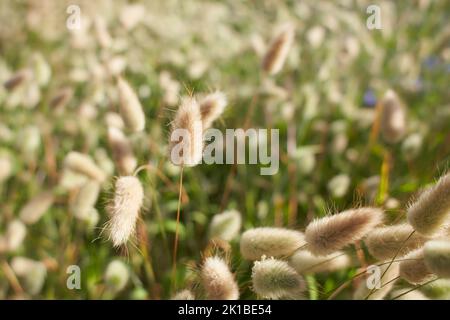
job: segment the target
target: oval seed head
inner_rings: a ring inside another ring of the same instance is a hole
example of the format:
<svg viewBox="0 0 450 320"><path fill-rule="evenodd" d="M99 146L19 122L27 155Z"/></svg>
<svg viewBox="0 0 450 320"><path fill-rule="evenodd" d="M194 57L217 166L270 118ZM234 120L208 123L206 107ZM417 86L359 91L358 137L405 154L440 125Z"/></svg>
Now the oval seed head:
<svg viewBox="0 0 450 320"><path fill-rule="evenodd" d="M142 108L141 104L137 96L129 84L123 79L119 77L117 81L117 86L119 97L120 102L119 106L120 114L123 119L125 124L130 131L135 132L144 130L145 124L145 115Z"/></svg>
<svg viewBox="0 0 450 320"><path fill-rule="evenodd" d="M410 225L405 223L405 224L376 228L368 234L364 242L365 242L371 255L380 260L392 259L396 254L400 257L403 256L409 252L423 246L423 245L427 239L419 234L417 233L413 233L414 229Z"/></svg>
<svg viewBox="0 0 450 320"><path fill-rule="evenodd" d="M95 205L97 201L100 190L100 184L94 180L90 180L79 190L74 202L72 206L72 211L75 217L79 219L88 219L91 210Z"/></svg>
<svg viewBox="0 0 450 320"><path fill-rule="evenodd" d="M170 135L169 148L169 156L170 160L174 165L191 167L196 165L201 162L203 149L203 128L200 110L198 103L194 98L184 98L178 110L172 123L172 130Z"/></svg>
<svg viewBox="0 0 450 320"><path fill-rule="evenodd" d="M326 272L331 272L347 268L351 266L352 262L350 256L342 251L338 251L326 256L316 256L306 250L298 250L290 257L289 264L300 274L306 274Z"/></svg>
<svg viewBox="0 0 450 320"><path fill-rule="evenodd" d="M217 238L221 239L225 241L230 241L234 239L239 233L241 226L242 221L241 214L236 210L229 210L214 216L209 227L209 234L210 238Z"/></svg>
<svg viewBox="0 0 450 320"><path fill-rule="evenodd" d="M122 261L118 260L112 260L108 265L105 272L105 281L108 288L114 293L118 292L125 288L129 279L129 272L128 268Z"/></svg>
<svg viewBox="0 0 450 320"><path fill-rule="evenodd" d="M419 248L409 253L401 259L400 263L400 277L412 284L417 285L425 283L432 279L434 277L432 273L425 264L423 248Z"/></svg>
<svg viewBox="0 0 450 320"><path fill-rule="evenodd" d="M390 266L390 261L386 261L384 264L380 265L377 274L380 276L376 278L375 273L368 272L366 278L361 280L354 294L354 300L361 300L365 299L372 300L381 300L385 298L389 293L393 287L399 274L399 262L393 262Z"/></svg>
<svg viewBox="0 0 450 320"><path fill-rule="evenodd" d="M426 243L424 247L424 253L425 263L429 270L438 276L442 278L450 278L450 240L431 240Z"/></svg>
<svg viewBox="0 0 450 320"><path fill-rule="evenodd" d="M215 120L222 114L227 104L227 100L225 94L219 91L218 91L204 97L200 102L200 108L201 116L203 124L203 131L210 127Z"/></svg>
<svg viewBox="0 0 450 320"><path fill-rule="evenodd" d="M170 299L173 300L195 300L195 296L194 295L190 290L186 289L183 290L178 292Z"/></svg>
<svg viewBox="0 0 450 320"><path fill-rule="evenodd" d="M202 283L208 299L215 300L237 300L239 297L239 291L238 286L226 262L221 257L210 257L205 260L201 270L201 275Z"/></svg>
<svg viewBox="0 0 450 320"><path fill-rule="evenodd" d="M289 266L287 262L271 258L259 261L255 261L252 271L252 282L253 290L260 296L271 299L278 299L285 296L290 296L299 295L303 292L305 287L303 279L293 268Z"/></svg>
<svg viewBox="0 0 450 320"><path fill-rule="evenodd" d="M130 142L120 129L113 127L108 127L108 142L110 147L112 151L114 160L118 168L120 174L127 175L131 175L136 168L137 164L137 160L134 155L132 149Z"/></svg>
<svg viewBox="0 0 450 320"><path fill-rule="evenodd" d="M352 209L330 216L315 220L308 225L305 232L305 239L308 244L308 248L314 255L327 255L336 251L363 238L369 231L382 222L383 218L383 210L376 208L364 207L362 208Z"/></svg>
<svg viewBox="0 0 450 320"><path fill-rule="evenodd" d="M303 233L297 231L281 228L265 227L261 227L248 230L242 234L240 242L240 250L243 257L248 260L259 260L262 256L273 257L277 257L288 256L305 244Z"/></svg>
<svg viewBox="0 0 450 320"><path fill-rule="evenodd" d="M65 166L69 169L75 172L80 173L97 181L102 182L106 179L106 175L97 165L90 156L75 151L71 151L65 158Z"/></svg>
<svg viewBox="0 0 450 320"><path fill-rule="evenodd" d="M143 200L144 192L140 182L135 176L126 176L118 178L115 184L115 190L114 197L108 208L110 219L106 226L109 230L109 236L115 247L119 247L127 242L130 236L134 235L136 223Z"/></svg>
<svg viewBox="0 0 450 320"><path fill-rule="evenodd" d="M5 237L6 243L6 250L9 251L14 251L18 249L22 244L27 232L26 226L19 220L12 220L14 221L10 222L6 231Z"/></svg>
<svg viewBox="0 0 450 320"><path fill-rule="evenodd" d="M24 257L14 257L11 262L11 267L15 274L23 279L25 288L28 293L32 295L38 294L41 290L45 282L47 271L45 264L43 262L37 261Z"/></svg>
<svg viewBox="0 0 450 320"><path fill-rule="evenodd" d="M40 218L49 210L52 205L54 201L54 195L50 192L42 192L33 198L27 203L25 205L20 211L19 216L22 221L27 224L33 224L39 221Z"/></svg>
<svg viewBox="0 0 450 320"><path fill-rule="evenodd" d="M446 230L450 225L450 174L446 174L445 176L441 177L437 183L423 192L415 202L408 208L407 215L408 222L412 225L415 230L421 234L427 236L438 236L447 232Z"/></svg>
<svg viewBox="0 0 450 320"><path fill-rule="evenodd" d="M6 154L0 154L0 183L7 180L12 174L13 172L13 164L10 156Z"/></svg>
<svg viewBox="0 0 450 320"><path fill-rule="evenodd" d="M394 91L388 90L385 95L382 101L381 117L380 122L380 130L383 137L388 143L395 143L399 141L404 135L406 131L406 115L404 107L401 103L398 97Z"/></svg>
<svg viewBox="0 0 450 320"><path fill-rule="evenodd" d="M281 71L293 42L295 33L294 32L294 27L289 24L284 26L277 36L273 39L263 59L262 66L263 70L270 75L274 75L280 71Z"/></svg>

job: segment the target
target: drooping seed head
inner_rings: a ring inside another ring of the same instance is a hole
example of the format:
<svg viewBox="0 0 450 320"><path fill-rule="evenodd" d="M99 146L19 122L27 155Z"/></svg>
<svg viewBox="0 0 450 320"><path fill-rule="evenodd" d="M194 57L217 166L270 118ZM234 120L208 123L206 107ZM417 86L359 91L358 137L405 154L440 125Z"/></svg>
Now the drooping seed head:
<svg viewBox="0 0 450 320"><path fill-rule="evenodd" d="M305 287L303 278L291 267L284 261L270 258L259 261L255 261L252 271L252 286L255 293L262 297L272 299L278 299L285 296L289 296L303 292Z"/></svg>
<svg viewBox="0 0 450 320"><path fill-rule="evenodd" d="M277 257L288 256L305 244L304 235L300 232L283 228L263 227L248 230L242 234L240 242L240 250L243 257L248 260L259 260L262 256L273 257Z"/></svg>
<svg viewBox="0 0 450 320"><path fill-rule="evenodd" d="M289 264L300 274L306 274L327 272L331 272L347 268L352 265L351 257L347 254L341 251L338 251L326 256L316 256L306 250L298 250L290 257Z"/></svg>
<svg viewBox="0 0 450 320"><path fill-rule="evenodd" d="M80 173L97 181L102 182L106 179L105 173L97 165L90 156L75 151L71 151L66 157L64 162L66 167L71 170L75 172Z"/></svg>
<svg viewBox="0 0 450 320"><path fill-rule="evenodd" d="M404 135L406 131L406 114L404 106L401 103L398 97L394 91L388 90L383 99L381 103L382 103L380 124L380 129L384 139L390 143L395 143L399 141Z"/></svg>
<svg viewBox="0 0 450 320"><path fill-rule="evenodd" d="M27 224L33 224L39 221L39 220L49 209L52 205L54 201L54 197L52 193L48 191L44 191L33 198L28 202L25 205L19 212L19 216L22 221Z"/></svg>
<svg viewBox="0 0 450 320"><path fill-rule="evenodd" d="M107 229L109 229L109 236L112 241L114 246L118 247L126 243L131 236L134 235L136 223L143 200L144 192L140 182L135 176L124 176L118 178L115 184L115 190L114 197L108 207L110 218L109 222L107 224Z"/></svg>
<svg viewBox="0 0 450 320"><path fill-rule="evenodd" d="M435 185L425 190L413 204L408 208L407 215L408 222L412 225L415 230L421 234L427 236L438 236L446 233L448 228L450 227L450 174L446 174L445 176L441 177Z"/></svg>
<svg viewBox="0 0 450 320"><path fill-rule="evenodd" d="M234 239L239 233L241 226L242 220L240 212L236 210L229 210L222 213L218 214L214 216L209 227L209 234L210 238L217 238L221 239L225 241L230 241Z"/></svg>
<svg viewBox="0 0 450 320"><path fill-rule="evenodd" d="M184 289L176 293L171 299L172 300L195 300L195 297L193 293L188 289Z"/></svg>
<svg viewBox="0 0 450 320"><path fill-rule="evenodd" d="M100 184L94 180L90 180L80 189L71 207L71 209L75 217L79 219L87 219L89 216L91 210L95 205L97 201L100 190Z"/></svg>
<svg viewBox="0 0 450 320"><path fill-rule="evenodd" d="M131 132L136 132L144 130L145 124L145 115L142 108L141 104L136 94L128 83L123 79L119 77L117 81L117 86L119 97L120 102L119 107L120 114L123 119L126 126Z"/></svg>
<svg viewBox="0 0 450 320"><path fill-rule="evenodd" d="M132 174L135 169L137 165L137 160L134 155L130 142L120 129L113 127L108 127L108 142L110 147L112 151L114 160L118 168L120 174L127 175Z"/></svg>
<svg viewBox="0 0 450 320"><path fill-rule="evenodd" d="M203 131L210 127L215 120L222 114L227 104L227 100L225 94L219 91L218 91L204 97L200 102L200 108L201 116L203 124Z"/></svg>
<svg viewBox="0 0 450 320"><path fill-rule="evenodd" d="M225 260L219 257L210 257L205 260L201 269L201 280L206 293L207 298L213 300L237 300L239 297L239 291L238 286Z"/></svg>
<svg viewBox="0 0 450 320"><path fill-rule="evenodd" d="M450 278L450 239L442 239L440 240L432 240L427 242L424 247L424 253L425 263L429 270L438 276L442 278Z"/></svg>
<svg viewBox="0 0 450 320"><path fill-rule="evenodd" d="M263 59L262 66L263 70L270 75L274 75L280 71L281 71L293 42L295 33L294 32L294 27L289 24L284 26L283 26L282 30L278 33L269 46L267 51Z"/></svg>
<svg viewBox="0 0 450 320"><path fill-rule="evenodd" d="M197 102L194 98L184 98L178 110L172 123L172 129L169 140L169 156L170 160L174 165L191 167L197 165L202 160L203 144L203 128L200 108Z"/></svg>
<svg viewBox="0 0 450 320"><path fill-rule="evenodd" d="M354 293L354 300L361 300L365 299L370 300L381 300L385 298L389 293L393 287L398 277L399 273L399 263L397 262L389 263L392 261L387 261L380 265L376 272L368 272L366 278L362 279Z"/></svg>
<svg viewBox="0 0 450 320"><path fill-rule="evenodd" d="M383 221L383 210L376 208L364 207L362 208L352 209L330 216L318 219L310 223L306 229L305 234L305 239L308 244L308 248L314 255L327 255L336 251L363 238L368 232Z"/></svg>
<svg viewBox="0 0 450 320"><path fill-rule="evenodd" d="M432 273L425 264L423 248L420 248L412 251L402 258L399 264L400 268L400 277L404 279L410 283L415 285L422 284L432 279L433 275Z"/></svg>
<svg viewBox="0 0 450 320"><path fill-rule="evenodd" d="M371 255L380 260L392 259L396 254L400 257L411 251L423 246L423 245L427 239L419 234L417 233L413 233L414 229L407 223L391 226L376 228L368 234L364 241Z"/></svg>
<svg viewBox="0 0 450 320"><path fill-rule="evenodd" d="M112 260L108 265L105 272L105 281L108 289L110 289L114 294L124 289L128 282L129 278L129 270L127 266L123 262L119 260Z"/></svg>

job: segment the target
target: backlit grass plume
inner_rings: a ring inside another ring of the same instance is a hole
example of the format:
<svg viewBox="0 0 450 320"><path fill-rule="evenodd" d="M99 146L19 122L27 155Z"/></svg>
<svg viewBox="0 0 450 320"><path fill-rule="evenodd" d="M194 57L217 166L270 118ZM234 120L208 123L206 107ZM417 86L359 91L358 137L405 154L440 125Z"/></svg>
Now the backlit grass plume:
<svg viewBox="0 0 450 320"><path fill-rule="evenodd" d="M73 171L84 175L92 179L102 182L106 179L106 175L102 169L98 166L90 156L75 151L71 151L66 157L64 161L65 166L69 169Z"/></svg>
<svg viewBox="0 0 450 320"><path fill-rule="evenodd" d="M234 239L239 233L241 227L242 221L241 214L236 210L229 210L222 213L214 215L210 224L209 229L209 234L210 238L218 238L226 241L230 241Z"/></svg>
<svg viewBox="0 0 450 320"><path fill-rule="evenodd" d="M270 258L268 259L264 259L260 261L255 261L252 270L252 287L256 294L264 298L273 299L278 299L287 296L293 296L301 294L304 291L305 287L303 278L285 261Z"/></svg>
<svg viewBox="0 0 450 320"><path fill-rule="evenodd" d="M172 300L195 300L195 295L189 290L187 288L176 293L171 299Z"/></svg>
<svg viewBox="0 0 450 320"><path fill-rule="evenodd" d="M136 223L143 201L143 197L144 195L142 186L139 180L133 176L122 176L124 177L119 177L115 183L115 188L114 197L108 207L110 218L106 227L109 233L109 237L112 241L114 246L118 247L126 243L130 237L134 234Z"/></svg>
<svg viewBox="0 0 450 320"><path fill-rule="evenodd" d="M295 33L293 25L287 23L278 34L274 38L269 46L267 51L263 59L262 66L263 70L270 75L274 75L281 71L293 42Z"/></svg>
<svg viewBox="0 0 450 320"><path fill-rule="evenodd" d="M307 250L298 250L290 257L289 264L300 274L306 274L327 272L331 272L347 268L351 266L352 262L351 257L347 254L341 251L337 251L329 255L323 256L316 256Z"/></svg>
<svg viewBox="0 0 450 320"><path fill-rule="evenodd" d="M27 224L33 224L37 222L49 209L52 205L54 201L54 197L52 193L48 191L44 191L34 197L28 202L25 205L19 212L19 216L22 221Z"/></svg>
<svg viewBox="0 0 450 320"><path fill-rule="evenodd" d="M396 255L400 257L415 249L420 247L426 242L426 238L417 233L411 234L414 230L410 225L405 223L406 224L402 224L377 228L370 232L367 236L364 241L371 255L380 260L384 260L392 258Z"/></svg>
<svg viewBox="0 0 450 320"><path fill-rule="evenodd" d="M438 276L442 278L450 278L450 239L446 239L436 240L432 240L427 242L424 247L424 253L425 263L429 270Z"/></svg>
<svg viewBox="0 0 450 320"><path fill-rule="evenodd" d="M383 221L383 210L376 208L364 207L360 208L347 210L340 213L315 220L308 225L305 232L305 239L308 245L308 249L315 255L327 255L336 251L363 238L368 232Z"/></svg>
<svg viewBox="0 0 450 320"><path fill-rule="evenodd" d="M90 212L95 205L97 201L99 194L100 190L100 186L98 182L94 180L90 180L84 184L80 189L77 194L75 199L71 206L71 209L75 217L82 219L88 219Z"/></svg>
<svg viewBox="0 0 450 320"><path fill-rule="evenodd" d="M450 225L450 174L446 174L445 176L441 177L435 185L425 190L418 198L408 209L407 214L407 218L409 222L417 232L426 236L435 236L444 234L448 231L446 230Z"/></svg>
<svg viewBox="0 0 450 320"><path fill-rule="evenodd" d="M395 143L399 141L404 135L406 131L406 114L404 106L401 103L396 93L392 90L388 90L383 98L381 108L381 114L380 125L381 133L383 137L387 142L391 143Z"/></svg>
<svg viewBox="0 0 450 320"><path fill-rule="evenodd" d="M145 124L145 115L142 108L141 104L136 94L131 87L128 82L123 79L120 76L117 81L117 86L119 97L120 102L119 107L120 114L123 119L126 126L131 132L136 132L144 130Z"/></svg>
<svg viewBox="0 0 450 320"><path fill-rule="evenodd" d="M277 257L288 256L305 244L304 236L301 232L282 228L266 227L261 227L248 230L242 234L240 242L240 250L244 259L251 260L259 260L262 256L273 257Z"/></svg>
<svg viewBox="0 0 450 320"><path fill-rule="evenodd" d="M401 259L400 263L400 277L404 279L410 283L415 285L425 283L433 278L433 274L425 264L424 256L424 252L423 248L419 248L409 253Z"/></svg>
<svg viewBox="0 0 450 320"><path fill-rule="evenodd" d="M112 260L108 265L106 269L104 277L105 279L106 287L110 292L114 294L124 289L128 282L130 276L129 274L129 270L126 264L119 260Z"/></svg>
<svg viewBox="0 0 450 320"><path fill-rule="evenodd" d="M120 129L113 127L108 127L108 143L112 151L113 157L117 167L120 174L125 175L131 175L136 168L137 164L137 160L134 155L130 142Z"/></svg>
<svg viewBox="0 0 450 320"><path fill-rule="evenodd" d="M215 120L222 114L227 104L227 100L225 94L219 91L206 95L203 99L200 100L200 108L201 116L203 124L203 131L210 127Z"/></svg>
<svg viewBox="0 0 450 320"><path fill-rule="evenodd" d="M201 278L203 287L204 287L207 298L213 300L237 300L239 297L239 289L234 277L229 268L225 260L219 257L207 257L204 262L201 269Z"/></svg>

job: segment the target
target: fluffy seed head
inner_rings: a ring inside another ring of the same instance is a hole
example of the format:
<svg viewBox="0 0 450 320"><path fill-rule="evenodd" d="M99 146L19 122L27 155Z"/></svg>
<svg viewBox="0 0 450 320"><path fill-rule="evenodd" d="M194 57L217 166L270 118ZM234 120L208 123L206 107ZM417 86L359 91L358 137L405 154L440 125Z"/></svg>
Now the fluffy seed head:
<svg viewBox="0 0 450 320"><path fill-rule="evenodd" d="M291 255L296 250L305 244L303 233L296 231L282 228L264 227L247 230L242 235L240 242L240 250L243 257L248 260L259 260L262 256L273 257L279 257Z"/></svg>
<svg viewBox="0 0 450 320"><path fill-rule="evenodd" d="M255 261L252 271L252 280L253 290L259 295L265 298L274 299L278 299L284 296L289 296L299 294L304 291L305 286L303 279L293 268L289 266L287 262L270 258L259 261Z"/></svg>
<svg viewBox="0 0 450 320"><path fill-rule="evenodd" d="M405 223L397 225L377 228L370 232L367 236L364 242L365 242L371 255L380 260L392 259L398 252L398 257L403 256L409 252L422 246L425 242L426 238L417 233L412 234L414 230L410 225Z"/></svg>
<svg viewBox="0 0 450 320"><path fill-rule="evenodd" d="M12 174L13 170L13 165L10 156L0 154L0 183L1 183L9 178Z"/></svg>
<svg viewBox="0 0 450 320"><path fill-rule="evenodd" d="M118 168L120 174L128 175L132 174L135 169L137 165L137 161L133 153L131 145L127 138L120 129L113 127L108 127L108 142L110 147L112 151L114 160Z"/></svg>
<svg viewBox="0 0 450 320"><path fill-rule="evenodd" d="M5 236L5 240L6 250L9 251L14 251L20 247L24 240L27 232L26 226L19 220L12 220L14 221L10 222L7 228Z"/></svg>
<svg viewBox="0 0 450 320"><path fill-rule="evenodd" d="M381 300L385 298L393 287L399 274L399 262L394 262L390 264L391 261L387 261L381 265L378 273L381 278L375 277L375 273L368 272L367 277L361 281L356 290L354 294L354 300L362 300L367 298L369 300ZM375 287L378 283L379 288Z"/></svg>
<svg viewBox="0 0 450 320"><path fill-rule="evenodd" d="M183 290L178 292L170 299L173 300L195 300L195 296L194 295L190 290L186 289Z"/></svg>
<svg viewBox="0 0 450 320"><path fill-rule="evenodd" d="M52 193L47 191L39 194L30 200L20 211L19 216L22 221L27 224L33 224L37 222L48 210L52 205L54 201L54 197Z"/></svg>
<svg viewBox="0 0 450 320"><path fill-rule="evenodd" d="M394 91L388 90L384 97L382 101L382 106L380 124L380 129L384 139L390 143L395 143L399 141L404 135L406 130L406 115L404 106L401 103L398 97Z"/></svg>
<svg viewBox="0 0 450 320"><path fill-rule="evenodd" d="M203 124L203 131L210 127L215 120L222 114L227 104L227 100L225 94L221 92L217 91L204 97L200 102L200 108L201 116Z"/></svg>
<svg viewBox="0 0 450 320"><path fill-rule="evenodd" d="M327 255L341 249L345 246L361 239L373 228L381 223L383 219L383 210L376 208L364 207L362 208L352 209L344 211L338 214L318 219L310 223L306 229L305 234L305 239L308 244L308 248L314 255Z"/></svg>
<svg viewBox="0 0 450 320"><path fill-rule="evenodd" d="M263 70L270 75L274 75L279 72L282 68L288 55L290 49L292 45L295 35L293 26L289 24L284 26L277 36L273 39L263 59L262 66Z"/></svg>
<svg viewBox="0 0 450 320"><path fill-rule="evenodd" d="M120 114L123 119L125 124L130 131L135 132L144 130L145 124L145 115L142 108L141 104L136 94L128 83L123 79L119 77L117 81L117 86L119 97L120 102L119 106Z"/></svg>
<svg viewBox="0 0 450 320"><path fill-rule="evenodd" d="M450 240L446 239L444 240L432 240L427 242L424 247L424 253L425 263L429 270L438 276L442 278L450 278Z"/></svg>
<svg viewBox="0 0 450 320"><path fill-rule="evenodd" d="M419 248L409 253L401 259L400 264L400 277L404 279L410 283L416 285L424 283L432 279L433 275L429 270L426 265L424 259L424 253L423 248Z"/></svg>
<svg viewBox="0 0 450 320"><path fill-rule="evenodd" d="M446 229L450 227L450 174L446 174L445 176L441 177L436 184L423 192L416 201L408 208L407 215L408 222L412 225L415 230L421 234L427 236L437 236L447 232Z"/></svg>
<svg viewBox="0 0 450 320"><path fill-rule="evenodd" d="M144 194L142 186L139 180L133 176L125 176L118 178L115 184L115 190L114 197L108 208L110 219L106 226L109 230L109 235L115 247L119 247L127 242L130 236L134 235L136 222L143 202L143 198Z"/></svg>
<svg viewBox="0 0 450 320"><path fill-rule="evenodd" d="M15 257L11 260L11 267L15 274L23 279L26 291L32 295L38 294L41 290L45 282L47 271L45 264L39 261L37 261L24 257L19 256Z"/></svg>
<svg viewBox="0 0 450 320"><path fill-rule="evenodd" d="M208 299L215 300L237 300L239 297L239 291L238 286L226 262L221 257L210 257L205 260L201 270L201 279Z"/></svg>
<svg viewBox="0 0 450 320"><path fill-rule="evenodd" d="M345 253L341 251L338 251L326 256L316 256L306 250L297 250L291 257L289 263L299 274L306 274L326 272L331 272L347 268L351 265L352 262L350 256Z"/></svg>
<svg viewBox="0 0 450 320"><path fill-rule="evenodd" d="M128 268L122 261L118 260L112 260L108 265L105 272L105 281L108 287L112 292L116 293L122 290L126 285L128 281L129 277L129 272Z"/></svg>
<svg viewBox="0 0 450 320"><path fill-rule="evenodd" d="M172 123L172 129L169 140L169 158L172 163L179 166L183 165L188 167L197 165L202 160L203 144L203 128L200 108L197 102L194 98L184 98L178 110Z"/></svg>
<svg viewBox="0 0 450 320"><path fill-rule="evenodd" d="M236 210L229 210L219 214L215 215L212 220L209 229L209 234L210 238L218 238L226 241L230 241L234 239L239 233L241 226L242 221L241 214Z"/></svg>
<svg viewBox="0 0 450 320"><path fill-rule="evenodd" d="M106 178L105 173L97 165L90 156L78 152L72 151L65 157L65 166L69 169L75 172L80 173L91 178L100 182L103 182Z"/></svg>
<svg viewBox="0 0 450 320"><path fill-rule="evenodd" d="M74 215L76 217L79 219L86 219L89 217L91 209L94 207L97 201L100 190L100 186L98 182L94 180L90 180L80 189L71 208Z"/></svg>

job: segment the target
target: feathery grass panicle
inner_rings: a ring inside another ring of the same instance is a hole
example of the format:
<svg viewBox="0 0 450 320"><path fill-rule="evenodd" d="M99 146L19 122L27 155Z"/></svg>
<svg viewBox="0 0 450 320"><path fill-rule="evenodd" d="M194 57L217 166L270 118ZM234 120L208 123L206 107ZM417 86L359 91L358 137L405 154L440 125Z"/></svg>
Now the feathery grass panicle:
<svg viewBox="0 0 450 320"><path fill-rule="evenodd" d="M380 127L381 133L384 139L389 143L395 143L399 141L404 135L406 131L406 115L405 108L400 101L396 93L392 90L388 90L382 100L382 107L381 112Z"/></svg>
<svg viewBox="0 0 450 320"><path fill-rule="evenodd" d="M361 239L372 229L376 226L382 223L384 215L382 209L367 207L351 209L337 214L315 220L308 225L305 232L305 239L308 245L308 249L315 255L328 255L340 249Z"/></svg>
<svg viewBox="0 0 450 320"><path fill-rule="evenodd" d="M376 228L368 234L364 241L371 255L380 260L392 259L396 254L401 257L411 251L423 246L423 245L427 239L418 233L410 234L415 230L408 224L402 224Z"/></svg>
<svg viewBox="0 0 450 320"><path fill-rule="evenodd" d="M229 210L222 213L217 214L213 217L209 227L209 238L217 238L221 239L225 241L230 241L234 239L239 233L241 227L242 221L241 215L239 211L235 210Z"/></svg>
<svg viewBox="0 0 450 320"><path fill-rule="evenodd" d="M106 175L103 171L93 160L90 156L75 151L71 151L66 157L64 161L66 167L71 170L75 172L80 173L88 177L96 180L103 183L106 179Z"/></svg>
<svg viewBox="0 0 450 320"><path fill-rule="evenodd" d="M362 300L366 299L371 300L383 300L389 293L392 289L399 275L399 263L397 262L389 263L392 261L387 261L380 266L379 274L380 280L373 276L376 274L369 273L365 279L362 279L354 293L354 300ZM379 288L375 287L378 283Z"/></svg>
<svg viewBox="0 0 450 320"><path fill-rule="evenodd" d="M26 203L24 207L20 210L19 215L20 219L25 223L30 225L38 222L41 217L47 212L52 205L54 201L54 197L51 191L44 191L31 199L30 201Z"/></svg>
<svg viewBox="0 0 450 320"><path fill-rule="evenodd" d="M220 117L224 110L227 104L227 99L224 93L219 91L206 95L200 102L200 107L201 117L203 124L203 130L208 129L216 119Z"/></svg>
<svg viewBox="0 0 450 320"><path fill-rule="evenodd" d="M248 230L242 234L240 242L240 250L244 259L251 260L259 260L262 256L273 257L279 257L291 255L296 250L305 244L303 233L296 231L282 228L266 227L261 227Z"/></svg>
<svg viewBox="0 0 450 320"><path fill-rule="evenodd" d="M133 176L124 176L118 178L115 184L115 190L114 197L108 208L110 219L107 224L107 228L109 232L109 236L112 241L114 246L118 247L126 243L130 237L134 234L136 223L143 201L144 194L142 186L139 180Z"/></svg>
<svg viewBox="0 0 450 320"><path fill-rule="evenodd" d="M305 287L303 278L285 261L270 258L268 259L264 259L260 261L255 261L252 270L252 286L255 293L262 297L270 299L278 299L286 296L299 295L304 291Z"/></svg>
<svg viewBox="0 0 450 320"><path fill-rule="evenodd" d="M185 289L176 293L171 299L172 300L195 300L195 295L189 289Z"/></svg>
<svg viewBox="0 0 450 320"><path fill-rule="evenodd" d="M201 275L202 283L208 299L215 300L237 300L239 297L239 289L234 277L229 268L227 263L221 258L216 256L206 258L201 269Z"/></svg>
<svg viewBox="0 0 450 320"><path fill-rule="evenodd" d="M408 222L412 225L415 230L421 234L427 236L437 236L445 234L450 225L450 174L446 174L433 186L425 190L413 204L408 208L407 215Z"/></svg>
<svg viewBox="0 0 450 320"><path fill-rule="evenodd" d="M200 163L202 158L203 146L203 128L200 108L195 98L191 97L184 98L178 110L172 123L172 128L169 140L169 156L170 160L174 165L191 167Z"/></svg>
<svg viewBox="0 0 450 320"><path fill-rule="evenodd" d="M124 78L119 77L117 81L117 86L119 97L119 108L120 114L123 119L126 126L131 132L143 131L145 127L145 115L142 108L141 104L136 94L131 87L128 82L123 79Z"/></svg>
<svg viewBox="0 0 450 320"><path fill-rule="evenodd" d="M128 282L129 278L129 270L126 264L119 260L112 260L108 265L105 272L105 276L104 276L107 287L111 292L116 293L124 289Z"/></svg>
<svg viewBox="0 0 450 320"><path fill-rule="evenodd" d="M311 253L307 250L298 250L290 257L289 264L300 274L306 274L327 272L331 272L347 268L351 266L352 260L350 256L342 251L338 251L326 256L316 256Z"/></svg>
<svg viewBox="0 0 450 320"><path fill-rule="evenodd" d="M442 278L450 278L450 239L440 239L438 240L432 240L427 242L424 247L424 253L425 263L429 270L438 276Z"/></svg>
<svg viewBox="0 0 450 320"><path fill-rule="evenodd" d="M424 252L423 248L420 248L412 251L402 258L399 264L400 266L400 277L412 284L416 285L425 283L429 281L434 277L432 273L428 268L425 263L424 256Z"/></svg>
<svg viewBox="0 0 450 320"><path fill-rule="evenodd" d="M97 181L93 180L89 180L78 192L74 201L71 207L73 213L76 218L81 219L87 219L90 213L90 211L95 205L97 201L100 190L100 185Z"/></svg>
<svg viewBox="0 0 450 320"><path fill-rule="evenodd" d="M267 51L264 56L262 63L262 67L265 72L270 75L274 75L281 71L293 42L295 34L294 30L294 26L291 24L285 24L281 30L274 38L269 46Z"/></svg>
<svg viewBox="0 0 450 320"><path fill-rule="evenodd" d="M137 164L137 160L134 155L130 142L121 130L115 127L108 127L108 142L113 154L113 158L120 174L125 175L131 175L136 168Z"/></svg>

